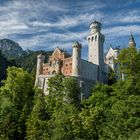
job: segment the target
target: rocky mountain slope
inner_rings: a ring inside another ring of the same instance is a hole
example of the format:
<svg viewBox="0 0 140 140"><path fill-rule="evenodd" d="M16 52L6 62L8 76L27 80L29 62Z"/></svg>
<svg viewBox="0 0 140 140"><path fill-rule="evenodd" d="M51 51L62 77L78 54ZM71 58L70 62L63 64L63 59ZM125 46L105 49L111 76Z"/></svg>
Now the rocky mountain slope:
<svg viewBox="0 0 140 140"><path fill-rule="evenodd" d="M2 53L5 57L9 59L13 59L23 55L24 51L23 50L19 45L19 44L11 40L7 39L4 39L0 40L0 49Z"/></svg>

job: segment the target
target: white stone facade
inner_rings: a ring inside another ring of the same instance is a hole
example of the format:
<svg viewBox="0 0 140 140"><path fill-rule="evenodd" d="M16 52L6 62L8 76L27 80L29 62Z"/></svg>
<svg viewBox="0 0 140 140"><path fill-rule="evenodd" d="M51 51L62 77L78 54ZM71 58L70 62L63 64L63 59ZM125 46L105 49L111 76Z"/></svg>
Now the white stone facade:
<svg viewBox="0 0 140 140"><path fill-rule="evenodd" d="M115 60L119 59L118 58L119 52L119 48L114 48L110 47L105 57L105 63L109 66L110 66L114 71L116 67L115 66Z"/></svg>

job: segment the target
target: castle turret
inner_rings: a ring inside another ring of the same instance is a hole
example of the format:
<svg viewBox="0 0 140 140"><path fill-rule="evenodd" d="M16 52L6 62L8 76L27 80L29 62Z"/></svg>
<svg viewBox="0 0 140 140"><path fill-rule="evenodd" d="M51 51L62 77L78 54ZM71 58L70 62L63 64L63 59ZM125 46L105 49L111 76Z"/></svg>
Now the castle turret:
<svg viewBox="0 0 140 140"><path fill-rule="evenodd" d="M77 42L76 41L73 45L73 49L72 62L72 76L79 77L80 76L81 64L81 48L82 48L81 44L80 44Z"/></svg>
<svg viewBox="0 0 140 140"><path fill-rule="evenodd" d="M101 23L100 23L96 21L95 21L91 23L90 26L91 33L90 34L87 38L88 43L89 47L88 49L89 53L89 57L88 61L95 64L99 66L99 74L98 79L99 81L103 81L103 74L102 76L104 69L104 57L103 44L105 39L104 35L101 34Z"/></svg>
<svg viewBox="0 0 140 140"><path fill-rule="evenodd" d="M118 59L119 51L120 50L116 47L114 50L114 59Z"/></svg>
<svg viewBox="0 0 140 140"><path fill-rule="evenodd" d="M135 48L136 46L136 44L133 36L131 32L131 34L129 40L129 47L131 48Z"/></svg>
<svg viewBox="0 0 140 140"><path fill-rule="evenodd" d="M39 84L38 83L38 77L41 73L42 74L43 67L44 59L45 61L45 56L41 54L40 53L37 57L37 62L36 75L35 85Z"/></svg>
<svg viewBox="0 0 140 140"><path fill-rule="evenodd" d="M90 24L91 34L93 34L101 31L101 23L96 21L95 21Z"/></svg>

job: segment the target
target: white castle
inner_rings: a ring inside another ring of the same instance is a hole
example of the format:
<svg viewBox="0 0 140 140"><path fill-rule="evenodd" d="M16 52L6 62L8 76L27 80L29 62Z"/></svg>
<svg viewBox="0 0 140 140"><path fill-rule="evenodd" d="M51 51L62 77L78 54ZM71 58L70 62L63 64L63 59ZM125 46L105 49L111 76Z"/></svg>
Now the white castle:
<svg viewBox="0 0 140 140"><path fill-rule="evenodd" d="M48 88L48 84L47 83L49 78L53 76L57 73L62 73L64 76L69 77L73 76L72 77L76 78L81 88L81 98L86 97L89 95L92 85L96 83L98 81L102 83L106 83L107 81L107 77L108 67L110 67L114 70L116 69L115 65L114 60L118 58L119 50L118 48L112 49L114 48L110 48L104 60L104 49L103 45L105 40L105 36L101 33L101 23L96 21L95 21L90 24L90 33L87 37L88 45L88 61L82 59L81 57L81 53L82 45L76 41L73 45L73 51L72 55L69 54L62 50L58 48L57 47L49 58L48 63L44 63L45 56L41 54L37 56L37 61L36 78L35 85L39 87L43 90L46 95L49 94L47 88ZM130 40L129 45L130 47L134 47L136 45L133 37L132 34Z"/></svg>

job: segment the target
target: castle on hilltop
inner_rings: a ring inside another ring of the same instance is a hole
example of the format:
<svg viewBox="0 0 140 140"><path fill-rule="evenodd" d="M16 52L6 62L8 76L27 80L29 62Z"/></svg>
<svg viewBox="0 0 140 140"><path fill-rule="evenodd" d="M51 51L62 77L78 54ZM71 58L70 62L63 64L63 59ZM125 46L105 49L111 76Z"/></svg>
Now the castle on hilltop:
<svg viewBox="0 0 140 140"><path fill-rule="evenodd" d="M72 55L68 54L66 51L62 50L57 47L49 58L48 63L44 63L45 56L41 54L37 56L37 63L36 76L35 85L39 87L43 90L46 95L49 94L47 90L48 86L47 81L48 83L48 79L58 73L62 73L64 76L69 77L73 76L72 77L76 78L81 88L81 98L89 96L89 92L93 84L97 82L98 81L102 83L106 83L107 81L107 77L108 67L111 67L114 71L116 67L115 68L114 59L117 59L119 53L119 49L117 48L110 48L104 60L104 50L103 45L105 40L105 36L101 33L101 23L96 21L95 21L90 24L90 33L87 37L88 45L88 61L82 59L81 57L81 53L82 45L78 42L73 43L73 47L72 45L73 50ZM132 47L136 45L133 37L131 34L129 45Z"/></svg>

